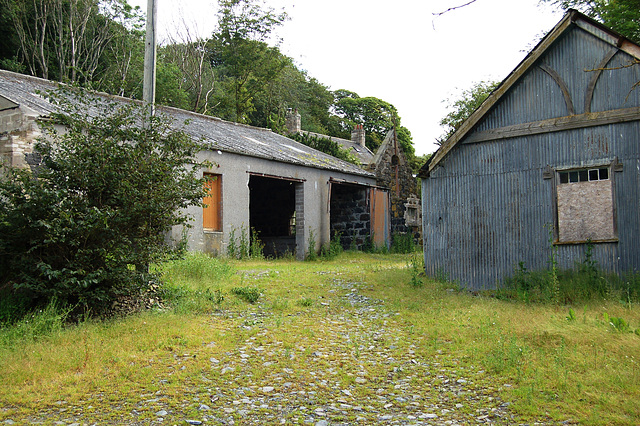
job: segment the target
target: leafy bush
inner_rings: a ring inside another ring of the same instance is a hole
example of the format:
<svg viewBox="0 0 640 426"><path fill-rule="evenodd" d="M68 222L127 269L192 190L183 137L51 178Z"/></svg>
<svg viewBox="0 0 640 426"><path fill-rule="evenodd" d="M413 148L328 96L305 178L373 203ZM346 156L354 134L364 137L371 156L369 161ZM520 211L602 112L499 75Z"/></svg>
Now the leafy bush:
<svg viewBox="0 0 640 426"><path fill-rule="evenodd" d="M179 254L179 249L167 246L164 235L174 226L186 224L185 207L200 204L204 193L202 180L197 178L197 167L184 167L196 163L197 143L183 132L174 130L171 122L165 117L148 118L142 107L132 103L118 103L67 88L49 94L51 102L58 107L51 123L41 123L45 136L34 146L42 161L36 174L16 169L7 170L7 178L0 180L0 267L3 271L0 286L10 286L14 292L31 298L42 307L54 299L63 305L76 306L84 312L105 313L116 299L139 294L149 283L148 265ZM53 123L64 125L65 132L58 132Z"/></svg>

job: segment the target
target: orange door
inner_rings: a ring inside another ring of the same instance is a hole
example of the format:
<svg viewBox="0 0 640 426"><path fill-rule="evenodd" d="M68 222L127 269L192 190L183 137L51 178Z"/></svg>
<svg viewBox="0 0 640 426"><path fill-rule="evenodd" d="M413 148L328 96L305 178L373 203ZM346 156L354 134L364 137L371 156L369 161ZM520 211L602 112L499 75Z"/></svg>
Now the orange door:
<svg viewBox="0 0 640 426"><path fill-rule="evenodd" d="M390 221L389 210L389 195L388 191L375 188L371 188L371 214L372 222L371 226L373 235L373 241L376 247L385 247L389 248Z"/></svg>

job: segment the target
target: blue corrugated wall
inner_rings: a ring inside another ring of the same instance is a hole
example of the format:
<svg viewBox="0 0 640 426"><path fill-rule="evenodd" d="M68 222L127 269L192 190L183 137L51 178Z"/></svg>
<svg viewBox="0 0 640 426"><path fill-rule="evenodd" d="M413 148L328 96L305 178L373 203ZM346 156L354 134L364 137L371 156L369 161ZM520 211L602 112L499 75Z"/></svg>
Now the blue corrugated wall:
<svg viewBox="0 0 640 426"><path fill-rule="evenodd" d="M426 273L435 276L444 276L471 289L494 288L522 262L531 270L548 268L551 253L550 228L555 221L553 205L555 193L552 179L544 179L543 174L547 167L575 167L592 162L612 160L617 157L624 170L612 173L619 242L595 244L593 256L602 268L618 272L640 269L640 120L622 123L469 144L458 143L422 183L424 248ZM575 26L557 41L521 78L481 121L475 131L480 131L570 115L560 88L539 65L554 69L566 84L576 114L584 114L587 87L599 62L612 50L613 46ZM590 108L594 112L640 106L640 89L631 92L631 87L640 80L640 66L603 71L595 87ZM577 245L559 245L557 254L560 267L569 267L584 259L585 244ZM606 68L618 68L632 59L623 52L617 52Z"/></svg>

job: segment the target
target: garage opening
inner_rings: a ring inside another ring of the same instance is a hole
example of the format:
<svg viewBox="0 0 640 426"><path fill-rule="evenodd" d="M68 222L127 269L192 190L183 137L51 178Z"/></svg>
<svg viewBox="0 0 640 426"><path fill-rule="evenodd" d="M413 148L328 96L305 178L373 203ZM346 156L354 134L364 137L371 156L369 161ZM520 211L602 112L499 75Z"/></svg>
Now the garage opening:
<svg viewBox="0 0 640 426"><path fill-rule="evenodd" d="M257 233L257 237L264 245L263 254L268 257L281 257L287 255L299 255L297 239L303 239L304 235L298 235L304 232L303 185L303 181L289 178L252 174L249 181L250 197L250 226L253 233Z"/></svg>

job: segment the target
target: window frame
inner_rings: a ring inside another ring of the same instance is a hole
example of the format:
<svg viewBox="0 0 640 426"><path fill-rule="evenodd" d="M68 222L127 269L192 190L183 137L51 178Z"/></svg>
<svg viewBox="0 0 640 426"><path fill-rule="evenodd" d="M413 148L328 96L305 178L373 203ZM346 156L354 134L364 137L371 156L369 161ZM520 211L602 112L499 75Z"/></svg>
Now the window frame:
<svg viewBox="0 0 640 426"><path fill-rule="evenodd" d="M552 178L553 184L553 213L554 217L553 242L554 245L574 245L592 243L604 243L619 242L618 235L617 214L614 172L622 171L622 165L616 159L610 160L606 160L572 166L562 166L551 169L546 172L545 178ZM608 180L611 186L612 226L612 238L608 238L592 240L590 239L570 241L560 241L559 218L558 193L558 186L577 184L588 182L602 182ZM570 177L567 182L561 182L563 174L577 173L577 181L572 181ZM590 172L594 170L598 170L598 179L590 180ZM584 171L587 175L587 180L581 180L579 174ZM602 169L606 169L606 177L600 178ZM547 172L553 171L552 175Z"/></svg>

